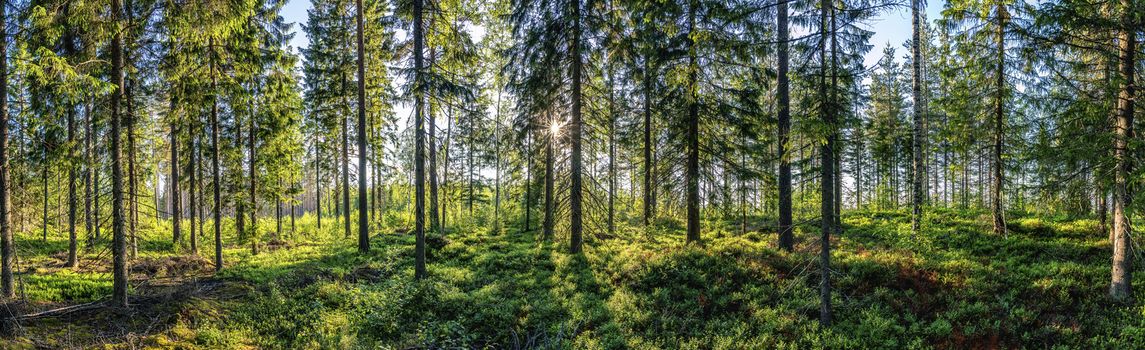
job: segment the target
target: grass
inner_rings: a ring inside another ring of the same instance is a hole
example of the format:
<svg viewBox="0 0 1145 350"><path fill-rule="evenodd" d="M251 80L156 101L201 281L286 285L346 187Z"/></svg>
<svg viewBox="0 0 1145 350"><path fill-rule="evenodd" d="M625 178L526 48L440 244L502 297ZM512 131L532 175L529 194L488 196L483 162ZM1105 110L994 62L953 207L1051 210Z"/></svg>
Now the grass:
<svg viewBox="0 0 1145 350"><path fill-rule="evenodd" d="M319 231L307 217L300 226L303 232L288 246L251 256L247 247L236 243L225 252L230 265L213 278L208 265L172 282L172 289L205 291L141 300L133 318L114 310L99 310L79 317L35 320L11 337L0 340L0 348L18 348L39 345L180 348L518 348L577 349L900 348L1124 348L1145 343L1145 302L1139 294L1127 304L1107 299L1110 245L1091 219L1012 217L1007 237L994 236L979 213L936 209L926 217L923 235L912 237L905 212L848 212L843 219L845 232L833 240L832 275L835 324L826 330L819 326L817 245L814 226L803 227L796 253L778 251L773 232L738 234L738 223L707 222L703 247L683 245L683 231L669 218L651 231L623 225L614 239L590 239L583 255L566 254L564 241L545 242L510 225L494 232L474 224L454 228L443 240L431 236L428 252L430 279L413 280L413 236L379 229L368 255L357 254L354 241L341 237L332 223ZM22 274L27 299L41 307L99 299L111 290L105 267L74 270L51 267L61 243L50 240L25 261L37 271ZM80 321L128 322L150 314L159 321L138 323L133 335L107 336L115 333ZM144 286L135 287L140 295L164 295ZM170 234L156 233L151 245L156 246ZM170 253L146 252L143 256L156 259Z"/></svg>

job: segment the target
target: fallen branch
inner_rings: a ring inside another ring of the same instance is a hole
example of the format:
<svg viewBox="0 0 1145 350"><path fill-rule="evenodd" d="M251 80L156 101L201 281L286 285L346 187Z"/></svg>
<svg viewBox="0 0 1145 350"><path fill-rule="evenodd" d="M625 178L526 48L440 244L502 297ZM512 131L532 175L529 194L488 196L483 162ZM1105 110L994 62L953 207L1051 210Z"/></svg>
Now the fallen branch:
<svg viewBox="0 0 1145 350"><path fill-rule="evenodd" d="M105 306L107 300L101 300L93 302L68 306L44 311L18 316L8 319L10 321L22 321L40 318L60 316L75 312L101 308Z"/></svg>

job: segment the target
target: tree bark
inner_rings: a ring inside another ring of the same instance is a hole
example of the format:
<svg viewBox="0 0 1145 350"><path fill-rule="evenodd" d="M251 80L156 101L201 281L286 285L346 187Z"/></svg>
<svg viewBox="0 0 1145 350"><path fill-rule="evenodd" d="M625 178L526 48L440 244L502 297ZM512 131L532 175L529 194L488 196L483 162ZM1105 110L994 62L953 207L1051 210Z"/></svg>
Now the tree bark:
<svg viewBox="0 0 1145 350"><path fill-rule="evenodd" d="M248 165L249 194L249 202L251 206L250 210L251 242L252 255L258 255L259 249L260 237L258 231L258 222L257 217L259 208L258 205L256 168L257 163L256 150L256 121L257 113L252 111L250 115L248 135L248 143L249 161Z"/></svg>
<svg viewBox="0 0 1145 350"><path fill-rule="evenodd" d="M8 148L8 126L9 122L8 109L8 89L7 80L8 76L7 61L7 21L6 6L0 6L0 43L5 43L0 45L0 96L5 97L0 99L0 293L4 299L12 300L15 296L13 280L14 245L12 230L10 226L9 214L11 210L10 199L10 190Z"/></svg>
<svg viewBox="0 0 1145 350"><path fill-rule="evenodd" d="M369 251L367 192L367 162L366 133L365 64L363 28L364 9L363 0L356 0L357 11L356 16L357 36L357 70L358 126L357 144L358 148L358 252L365 253Z"/></svg>
<svg viewBox="0 0 1145 350"><path fill-rule="evenodd" d="M424 130L423 109L425 94L423 87L423 59L422 55L424 47L423 20L423 0L413 0L413 10L414 64L414 85L413 92L415 96L414 116L415 122L415 180L415 219L416 227L415 232L416 236L415 253L415 278L420 279L427 277L425 262L425 189L424 178L425 174L424 157L425 139Z"/></svg>
<svg viewBox="0 0 1145 350"><path fill-rule="evenodd" d="M571 108L572 118L570 128L571 160L570 173L570 254L579 254L582 249L582 150L581 142L582 126L581 104L582 84L581 78L583 61L581 55L581 0L573 0L572 16L573 25L571 39L570 55L572 60L570 76L571 82Z"/></svg>
<svg viewBox="0 0 1145 350"><path fill-rule="evenodd" d="M112 58L111 76L112 82L116 87L112 95L110 104L111 112L111 139L110 144L112 179L112 218L113 240L112 248L113 262L113 287L112 304L119 307L127 307L128 282L126 229L125 224L123 190L124 186L122 156L120 151L121 141L121 124L120 105L124 95L123 56L123 26L121 25L123 8L119 0L113 0L113 23L117 24L110 49Z"/></svg>
<svg viewBox="0 0 1145 350"><path fill-rule="evenodd" d="M215 71L214 52L214 36L209 38L208 50L209 72L211 83L212 104L211 111L212 174L213 194L213 224L215 252L214 256L215 272L221 271L223 266L222 253L221 226L221 208L222 204L221 197L220 154L219 136L218 101L217 76Z"/></svg>
<svg viewBox="0 0 1145 350"><path fill-rule="evenodd" d="M789 46L788 1L779 1L777 5L778 49L777 58L778 62L777 73L777 90L778 118L777 155L779 159L778 190L778 225L779 247L789 252L793 250L794 244L792 221L792 179L791 166L787 152L790 128L790 103L788 71L789 67Z"/></svg>
<svg viewBox="0 0 1145 350"><path fill-rule="evenodd" d="M997 26L996 30L997 60L995 83L996 94L995 98L993 160L993 184L991 190L991 200L993 220L993 230L995 234L1006 235L1007 231L1005 225L1002 198L1002 187L1004 183L1002 151L1003 153L1004 138L1003 129L1005 114L1004 108L1005 98L1005 45L1004 38L1006 25L1009 15L1003 4L998 4L997 9Z"/></svg>
<svg viewBox="0 0 1145 350"><path fill-rule="evenodd" d="M644 131L644 143L643 148L644 156L643 193L643 224L646 226L650 225L655 212L655 199L653 185L654 153L652 143L652 128L651 123L652 119L651 100L652 80L649 60L651 59L651 55L645 57L643 67L644 76L643 79L643 97L644 102L643 111L644 119L643 123Z"/></svg>
<svg viewBox="0 0 1145 350"><path fill-rule="evenodd" d="M171 213L172 211L172 231L173 235L172 246L173 250L177 251L181 240L181 217L182 213L179 183L179 173L178 158L179 160L178 146L179 128L177 124L175 108L176 104L173 97L168 111L171 125L170 144L170 168L171 176L169 180L172 202Z"/></svg>
<svg viewBox="0 0 1145 350"><path fill-rule="evenodd" d="M699 172L699 114L698 75L697 48L694 40L689 39L688 87L689 91L688 102L688 113L686 138L687 142L686 176L687 226L686 241L690 243L700 243ZM696 12L697 2L692 0L689 9L689 34L695 30Z"/></svg>
<svg viewBox="0 0 1145 350"><path fill-rule="evenodd" d="M820 146L821 168L821 213L820 286L820 325L828 328L832 322L832 313L830 295L830 234L834 231L833 206L833 167L835 123L833 113L833 101L828 101L827 97L826 71L827 61L826 52L826 35L834 35L834 25L835 17L833 5L830 1L822 0L822 21L820 43L820 68L819 85L820 111L822 120L827 127L826 143ZM827 33L828 15L830 15L832 32Z"/></svg>
<svg viewBox="0 0 1145 350"><path fill-rule="evenodd" d="M555 214L555 204L553 201L554 193L554 180L555 176L554 161L554 144L557 140L557 134L550 134L546 145L545 156L545 191L544 195L545 199L544 203L545 213L544 211L543 237L547 240L553 237ZM550 115L550 123L556 122L551 120Z"/></svg>
<svg viewBox="0 0 1145 350"><path fill-rule="evenodd" d="M919 234L921 223L923 190L922 189L922 139L923 135L922 122L921 79L921 45L920 0L911 0L912 24L912 90L913 112L912 155L913 174L912 183L913 194L912 199L912 238Z"/></svg>
<svg viewBox="0 0 1145 350"><path fill-rule="evenodd" d="M191 254L198 255L198 240L201 233L201 227L197 227L197 218L200 205L199 201L201 197L197 196L198 182L198 176L197 172L198 166L198 137L197 132L190 135L190 153L189 157L190 163L188 170L189 182L188 180L189 209L188 215L190 222L190 227L189 238Z"/></svg>
<svg viewBox="0 0 1145 350"><path fill-rule="evenodd" d="M1117 112L1114 143L1114 158L1115 162L1113 194L1113 258L1110 296L1116 300L1127 300L1131 294L1132 266L1131 244L1130 240L1131 228L1127 212L1132 198L1128 191L1129 174L1131 165L1129 140L1133 135L1135 87L1136 41L1135 25L1132 11L1134 0L1122 0L1122 28L1118 34L1119 68L1122 81L1117 102Z"/></svg>

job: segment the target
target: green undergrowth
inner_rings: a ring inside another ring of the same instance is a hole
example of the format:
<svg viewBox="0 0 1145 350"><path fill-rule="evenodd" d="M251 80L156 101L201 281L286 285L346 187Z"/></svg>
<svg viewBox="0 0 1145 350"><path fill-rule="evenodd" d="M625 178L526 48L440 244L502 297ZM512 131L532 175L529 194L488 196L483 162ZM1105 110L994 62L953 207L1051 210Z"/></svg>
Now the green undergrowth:
<svg viewBox="0 0 1145 350"><path fill-rule="evenodd" d="M922 235L911 236L909 215L903 212L849 212L843 219L844 232L832 241L833 326L819 327L819 282L817 230L813 225L800 228L796 253L776 250L774 232L740 233L739 223L708 224L703 246L684 245L682 232L669 219L652 231L623 225L612 238L590 238L583 254L567 255L565 240L546 241L509 225L495 232L475 226L454 227L444 238L429 232L428 280L413 279L413 235L378 229L369 254L357 254L355 243L329 231L317 236L300 235L293 244L252 255L240 246L227 251L234 263L217 275L228 291L182 303L170 324L133 341L145 347L192 348L541 348L554 349L891 348L1126 348L1145 343L1145 303L1139 295L1128 303L1115 303L1107 298L1110 246L1094 220L1051 217L1011 217L1006 236L994 236L982 213L936 210L925 217ZM67 285L70 291L36 296L50 301L87 300L110 287L97 275L58 271L39 282Z"/></svg>

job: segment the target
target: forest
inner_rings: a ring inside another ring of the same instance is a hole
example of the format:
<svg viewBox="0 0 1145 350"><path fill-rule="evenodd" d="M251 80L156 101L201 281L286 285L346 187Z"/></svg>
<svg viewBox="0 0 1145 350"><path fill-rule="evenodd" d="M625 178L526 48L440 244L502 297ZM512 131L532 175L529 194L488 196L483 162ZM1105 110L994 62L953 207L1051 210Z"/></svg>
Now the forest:
<svg viewBox="0 0 1145 350"><path fill-rule="evenodd" d="M1130 349L1145 346L1145 295L1130 282L1145 263L1132 218L1145 212L1145 151L1137 93L1145 72L1145 2L1136 0L704 0L295 0L82 0L0 0L0 348L9 349L872 349ZM879 34L898 31L905 40L881 41Z"/></svg>

